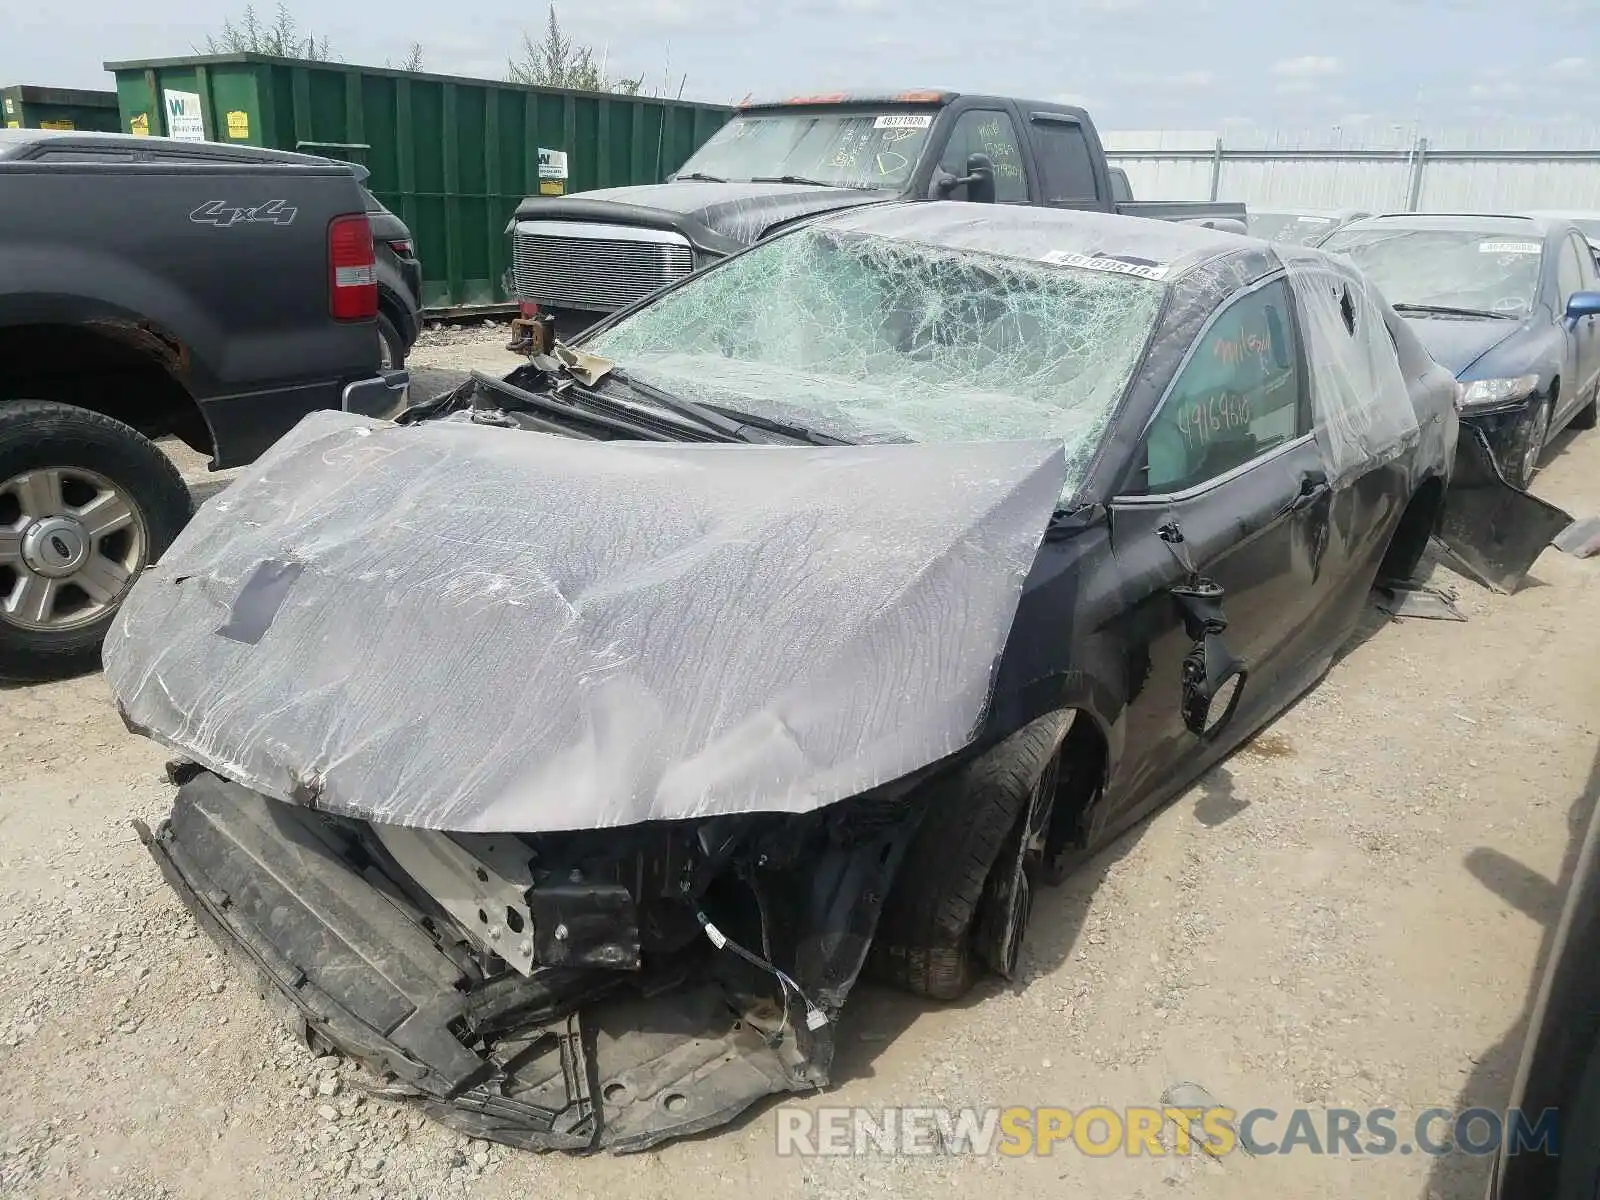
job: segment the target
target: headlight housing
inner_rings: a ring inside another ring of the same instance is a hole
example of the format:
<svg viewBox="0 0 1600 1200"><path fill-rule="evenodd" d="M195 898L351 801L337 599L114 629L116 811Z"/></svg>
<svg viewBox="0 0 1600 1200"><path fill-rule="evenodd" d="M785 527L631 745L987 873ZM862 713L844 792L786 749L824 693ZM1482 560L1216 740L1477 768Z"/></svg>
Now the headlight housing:
<svg viewBox="0 0 1600 1200"><path fill-rule="evenodd" d="M1537 387L1538 375L1530 374L1518 377L1477 380L1466 383L1460 393L1460 404L1463 409L1483 408L1509 404L1522 401Z"/></svg>

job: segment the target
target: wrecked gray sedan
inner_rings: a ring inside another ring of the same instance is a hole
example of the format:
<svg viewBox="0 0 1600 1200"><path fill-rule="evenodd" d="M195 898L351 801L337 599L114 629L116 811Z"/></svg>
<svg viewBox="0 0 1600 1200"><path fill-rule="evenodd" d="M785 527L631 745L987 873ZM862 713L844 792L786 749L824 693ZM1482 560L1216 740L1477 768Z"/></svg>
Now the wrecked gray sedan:
<svg viewBox="0 0 1600 1200"><path fill-rule="evenodd" d="M632 1150L722 1124L765 1095L824 1086L846 997L863 972L935 999L961 995L985 972L1014 975L1035 890L1188 784L1314 683L1353 627L1376 579L1407 580L1443 517L1458 432L1454 382L1346 262L1187 226L1067 211L919 204L852 211L771 239L620 314L568 348L537 329L529 364L505 380L480 379L392 424L334 413L312 415L202 511L126 602L105 647L107 678L128 725L181 753L172 817L144 838L171 883L210 934L261 977L307 1043L351 1055L442 1122L521 1147ZM1495 519L1455 518L1457 549L1508 579L1539 550L1557 513L1504 520L1522 501L1486 460L1464 503Z"/></svg>

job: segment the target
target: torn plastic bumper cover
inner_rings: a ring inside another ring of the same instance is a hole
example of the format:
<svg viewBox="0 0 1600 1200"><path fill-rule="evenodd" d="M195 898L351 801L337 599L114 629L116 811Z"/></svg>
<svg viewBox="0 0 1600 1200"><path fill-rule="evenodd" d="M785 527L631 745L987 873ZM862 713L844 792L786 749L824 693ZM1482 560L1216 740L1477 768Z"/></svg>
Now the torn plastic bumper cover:
<svg viewBox="0 0 1600 1200"><path fill-rule="evenodd" d="M182 787L170 819L157 831L139 830L165 875L204 929L261 985L263 996L285 1000L286 1024L314 1051L336 1050L357 1059L382 1081L383 1095L412 1102L460 1132L528 1149L633 1151L718 1126L767 1095L825 1085L833 1055L832 1022L809 1020L762 984L764 973L696 936L695 926L646 932L650 954L642 971L539 965L525 976L474 950L427 894L395 868L366 824L275 801L204 772ZM794 925L773 920L782 936L768 953L791 956L811 1004L836 1012L865 955L880 902L908 828L902 823L862 829L848 846L829 839L815 816L817 838L789 828L822 871L805 880L823 898L814 913L835 923L813 935L791 936L809 918L802 898ZM770 861L750 893L781 909L798 863ZM754 939L731 904L727 928Z"/></svg>
<svg viewBox="0 0 1600 1200"><path fill-rule="evenodd" d="M410 428L317 413L206 506L129 596L106 643L106 674L126 722L192 760L169 821L140 832L168 879L210 934L289 1002L291 1024L311 1046L341 1049L442 1121L474 1135L528 1148L635 1150L723 1123L765 1095L827 1083L834 1019L860 971L901 856L922 812L919 786L971 743L987 707L995 667L1065 474L1059 442L821 448L599 443L443 422Z"/></svg>

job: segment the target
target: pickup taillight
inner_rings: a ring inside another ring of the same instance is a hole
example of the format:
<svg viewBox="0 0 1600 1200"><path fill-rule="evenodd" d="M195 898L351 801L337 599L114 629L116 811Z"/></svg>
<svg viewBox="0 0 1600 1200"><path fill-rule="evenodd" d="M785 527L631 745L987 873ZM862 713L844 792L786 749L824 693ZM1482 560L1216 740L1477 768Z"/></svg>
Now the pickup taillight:
<svg viewBox="0 0 1600 1200"><path fill-rule="evenodd" d="M378 309L374 245L368 218L363 213L336 216L328 226L328 249L330 292L330 313L334 319L345 321L370 320L376 316Z"/></svg>

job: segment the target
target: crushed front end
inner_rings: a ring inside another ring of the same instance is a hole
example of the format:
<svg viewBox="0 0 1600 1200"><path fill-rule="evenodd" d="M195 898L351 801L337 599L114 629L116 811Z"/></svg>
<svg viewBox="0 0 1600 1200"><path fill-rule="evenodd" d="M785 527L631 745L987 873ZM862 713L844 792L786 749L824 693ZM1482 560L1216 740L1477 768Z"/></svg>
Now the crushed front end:
<svg viewBox="0 0 1600 1200"><path fill-rule="evenodd" d="M307 419L202 509L125 600L105 644L106 678L126 725L180 755L176 807L158 831L140 831L170 881L208 930L283 998L304 1040L360 1059L395 1093L469 1134L528 1148L636 1150L722 1124L763 1096L827 1083L835 1018L864 962L895 872L923 814L920 788L970 750L990 702L992 679L1065 472L1060 444L787 446L602 441L443 419L406 427L325 412Z"/></svg>
<svg viewBox="0 0 1600 1200"><path fill-rule="evenodd" d="M406 1099L465 1134L528 1149L635 1151L723 1124L764 1096L825 1086L834 1052L833 1023L862 965L888 885L915 823L906 789L861 797L803 816L765 814L534 836L450 834L374 824L270 799L206 771L182 784L170 819L139 834L198 923L274 998L297 1036L312 1049L347 1054L376 1075L381 1094Z"/></svg>

